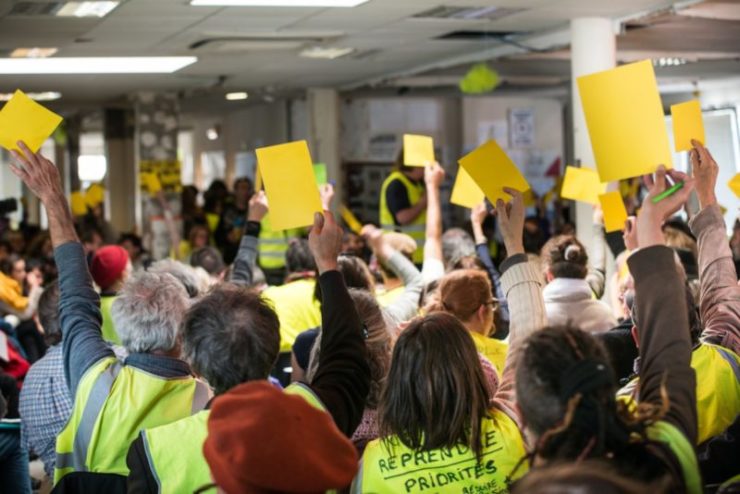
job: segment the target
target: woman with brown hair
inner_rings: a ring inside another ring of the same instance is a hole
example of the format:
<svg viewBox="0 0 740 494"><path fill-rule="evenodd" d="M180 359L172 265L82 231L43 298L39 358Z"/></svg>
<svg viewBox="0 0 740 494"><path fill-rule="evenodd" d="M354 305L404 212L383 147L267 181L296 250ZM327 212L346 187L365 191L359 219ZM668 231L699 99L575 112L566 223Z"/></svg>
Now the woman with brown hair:
<svg viewBox="0 0 740 494"><path fill-rule="evenodd" d="M487 274L483 271L471 269L463 269L450 272L440 281L438 299L437 303L430 308L430 312L444 311L453 315L463 324L470 334L477 350L494 365L500 376L503 372L508 345L501 341L489 337L494 330L494 313L498 301L492 297L492 288Z"/></svg>
<svg viewBox="0 0 740 494"><path fill-rule="evenodd" d="M484 492L507 492L514 467L525 454L520 420L515 401L513 380L516 369L520 343L535 329L545 325L544 310L540 295L541 285L535 267L526 261L522 244L524 209L521 193L507 189L513 197L511 205L497 204L501 226L508 252L513 255L503 263L503 282L512 312L511 346L501 384L495 392L492 405L476 349L468 331L456 317L446 313L435 313L415 320L400 334L394 349L387 381L379 403L380 439L369 442L363 456L362 466L353 486L353 492L461 492L464 488Z"/></svg>

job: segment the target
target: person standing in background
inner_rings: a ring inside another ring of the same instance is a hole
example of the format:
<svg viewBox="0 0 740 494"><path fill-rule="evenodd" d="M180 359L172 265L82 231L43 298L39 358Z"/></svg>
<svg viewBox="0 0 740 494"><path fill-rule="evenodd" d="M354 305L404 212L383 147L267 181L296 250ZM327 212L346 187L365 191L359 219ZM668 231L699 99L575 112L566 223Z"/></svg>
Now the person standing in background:
<svg viewBox="0 0 740 494"><path fill-rule="evenodd" d="M426 224L426 207L427 201L424 183L424 167L415 167L403 165L403 149L396 159L394 170L384 181L381 189L380 206L380 220L381 228L388 231L396 231L408 234L417 242L417 248L413 256L414 263L421 264L423 260L424 245Z"/></svg>
<svg viewBox="0 0 740 494"><path fill-rule="evenodd" d="M215 234L215 241L222 251L225 263L230 264L236 256L243 233L244 235L245 220L248 210L249 200L254 193L254 189L251 181L247 177L237 178L234 184L234 199L232 203L225 206L220 218Z"/></svg>

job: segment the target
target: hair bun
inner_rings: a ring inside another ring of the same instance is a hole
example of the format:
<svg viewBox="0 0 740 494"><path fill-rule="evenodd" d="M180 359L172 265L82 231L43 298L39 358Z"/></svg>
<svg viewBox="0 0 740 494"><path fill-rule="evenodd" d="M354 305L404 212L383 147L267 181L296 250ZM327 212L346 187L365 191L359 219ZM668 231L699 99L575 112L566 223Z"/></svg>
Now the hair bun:
<svg viewBox="0 0 740 494"><path fill-rule="evenodd" d="M571 244L565 249L564 254L564 258L566 261L570 261L574 262L577 261L581 254L581 250L579 246L574 244Z"/></svg>

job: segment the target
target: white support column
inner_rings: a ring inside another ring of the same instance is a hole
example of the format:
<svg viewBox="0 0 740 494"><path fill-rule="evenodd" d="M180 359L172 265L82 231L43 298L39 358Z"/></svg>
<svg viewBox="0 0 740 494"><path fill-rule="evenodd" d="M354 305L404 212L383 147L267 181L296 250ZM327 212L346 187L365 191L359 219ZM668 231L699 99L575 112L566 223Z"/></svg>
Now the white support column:
<svg viewBox="0 0 740 494"><path fill-rule="evenodd" d="M592 73L610 69L616 66L616 48L615 25L613 20L606 18L578 18L571 21L571 61L573 124L574 148L575 159L584 167L595 168L595 162L576 82L577 77ZM576 226L579 238L589 249L592 243L592 209L590 205L578 202L576 206Z"/></svg>
<svg viewBox="0 0 740 494"><path fill-rule="evenodd" d="M309 144L313 159L315 163L326 163L328 176L332 179L336 180L334 206L338 206L344 202L343 193L343 177L341 163L340 138L340 103L338 92L334 89L315 88L307 90L308 128Z"/></svg>

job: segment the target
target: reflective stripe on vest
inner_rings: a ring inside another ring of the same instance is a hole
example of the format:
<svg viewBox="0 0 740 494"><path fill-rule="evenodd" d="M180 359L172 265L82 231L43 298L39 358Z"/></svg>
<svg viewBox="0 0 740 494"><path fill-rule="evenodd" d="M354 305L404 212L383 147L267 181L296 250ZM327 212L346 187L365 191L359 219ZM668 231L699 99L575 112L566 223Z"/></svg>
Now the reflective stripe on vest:
<svg viewBox="0 0 740 494"><path fill-rule="evenodd" d="M672 424L664 421L659 421L646 427L646 433L649 439L653 441L665 444L671 451L681 467L685 491L690 494L699 494L703 492L701 477L698 462L694 448L684 434Z"/></svg>
<svg viewBox="0 0 740 494"><path fill-rule="evenodd" d="M411 206L419 202L424 191L424 187L420 184L416 184L409 179L401 171L393 171L386 179L383 183L380 196L380 220L381 228L385 230L401 232L407 234L415 240L417 244L417 249L414 253L413 259L415 263L421 263L423 260L423 248L425 240L426 224L426 211L423 211L411 224L402 226L395 224L393 215L388 207L386 194L388 186L395 180L399 180L405 186Z"/></svg>
<svg viewBox="0 0 740 494"><path fill-rule="evenodd" d="M55 483L67 474L76 471L127 475L126 454L130 445L142 429L151 428L176 421L203 409L211 395L207 385L189 376L168 379L148 373L135 367L122 365L113 357L107 357L92 366L81 379L77 389L72 413L68 422L57 437L56 445L57 461L55 472Z"/></svg>
<svg viewBox="0 0 740 494"><path fill-rule="evenodd" d="M475 492L486 493L507 492L512 481L524 475L528 469L525 463L514 473L518 464L526 455L522 435L514 421L502 411L493 409L490 417L481 422L481 440L483 447L479 463L469 446L463 445L426 451L415 451L405 446L395 436L385 440L372 440L366 447L362 461L362 468L352 492L392 493L419 493L423 492L448 493Z"/></svg>
<svg viewBox="0 0 740 494"><path fill-rule="evenodd" d="M204 410L173 423L142 431L141 435L150 469L158 485L159 493L164 494L174 494L192 492L202 486L211 482L210 470L202 452L203 446L207 436L207 423L210 411Z"/></svg>
<svg viewBox="0 0 740 494"><path fill-rule="evenodd" d="M281 231L278 232L272 231L269 219L269 213L262 219L258 244L259 264L262 268L269 269L281 269L285 267L285 257L289 245L289 241L285 232Z"/></svg>

